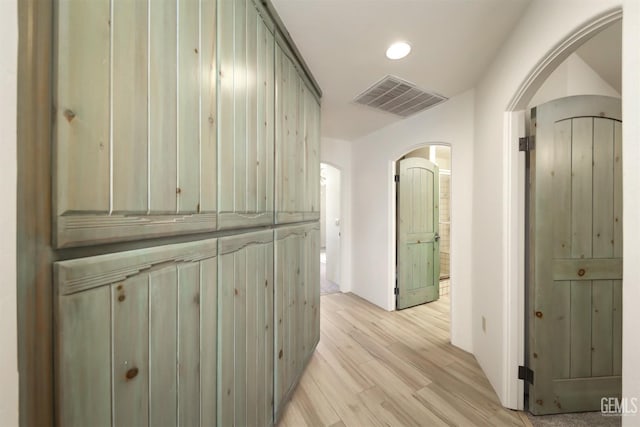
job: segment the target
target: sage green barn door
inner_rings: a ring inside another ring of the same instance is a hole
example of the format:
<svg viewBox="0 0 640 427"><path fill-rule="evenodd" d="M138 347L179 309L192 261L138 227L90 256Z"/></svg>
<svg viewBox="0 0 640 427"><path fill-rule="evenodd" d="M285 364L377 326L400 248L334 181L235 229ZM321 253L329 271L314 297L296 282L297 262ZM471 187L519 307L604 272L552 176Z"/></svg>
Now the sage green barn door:
<svg viewBox="0 0 640 427"><path fill-rule="evenodd" d="M408 158L400 161L397 220L398 228L397 251L397 294L396 307L401 309L437 300L439 296L439 172L436 165L424 158Z"/></svg>
<svg viewBox="0 0 640 427"><path fill-rule="evenodd" d="M535 146L531 153L530 184L530 249L530 365L534 372L534 384L530 387L529 400L531 413L538 414L599 410L602 397L621 397L622 302L622 217L621 108L619 99L596 96L576 96L553 101L532 110L532 128L535 132Z"/></svg>

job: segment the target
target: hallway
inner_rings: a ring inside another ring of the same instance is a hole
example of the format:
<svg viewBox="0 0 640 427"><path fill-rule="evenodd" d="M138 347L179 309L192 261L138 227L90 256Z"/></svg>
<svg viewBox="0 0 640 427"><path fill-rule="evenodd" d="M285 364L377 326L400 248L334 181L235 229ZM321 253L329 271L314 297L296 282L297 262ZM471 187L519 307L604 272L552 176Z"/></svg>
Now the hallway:
<svg viewBox="0 0 640 427"><path fill-rule="evenodd" d="M396 312L387 312L352 294L338 294L321 296L321 335L320 342L307 367L279 423L280 427L321 426L414 426L437 425L514 426L530 425L523 413L504 409L473 356L449 344L449 297L445 296L436 302Z"/></svg>

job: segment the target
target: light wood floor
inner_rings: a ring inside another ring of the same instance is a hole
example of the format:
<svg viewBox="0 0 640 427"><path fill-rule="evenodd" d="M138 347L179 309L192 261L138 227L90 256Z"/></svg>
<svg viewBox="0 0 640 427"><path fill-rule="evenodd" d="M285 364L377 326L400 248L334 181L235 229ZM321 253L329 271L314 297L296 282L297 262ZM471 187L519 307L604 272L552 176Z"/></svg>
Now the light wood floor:
<svg viewBox="0 0 640 427"><path fill-rule="evenodd" d="M397 312L386 312L352 294L332 294L321 297L321 340L278 425L283 427L322 426L428 426L447 425L470 426L530 426L523 413L504 409L473 356L449 344L449 299L447 295L437 302Z"/></svg>

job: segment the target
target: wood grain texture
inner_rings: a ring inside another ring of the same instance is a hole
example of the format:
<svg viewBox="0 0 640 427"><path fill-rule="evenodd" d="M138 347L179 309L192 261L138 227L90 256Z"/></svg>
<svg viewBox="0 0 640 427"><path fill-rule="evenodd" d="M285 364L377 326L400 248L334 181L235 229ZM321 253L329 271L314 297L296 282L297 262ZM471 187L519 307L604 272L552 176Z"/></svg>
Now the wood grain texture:
<svg viewBox="0 0 640 427"><path fill-rule="evenodd" d="M148 384L150 372L148 363L149 353L148 274L142 274L122 282L111 285L111 303L113 307L112 331L113 347L113 365L112 376L114 425L147 425L149 412L149 388Z"/></svg>
<svg viewBox="0 0 640 427"><path fill-rule="evenodd" d="M196 262L178 266L178 396L178 425L193 426L200 425L200 320L200 267Z"/></svg>
<svg viewBox="0 0 640 427"><path fill-rule="evenodd" d="M218 376L220 380L218 384L218 425L269 425L272 418L273 385L273 359L262 351L273 352L273 231L263 231L220 238L219 277L219 303Z"/></svg>
<svg viewBox="0 0 640 427"><path fill-rule="evenodd" d="M264 118L265 122L264 131L264 156L263 163L265 166L265 186L264 190L265 200L265 209L272 211L275 209L275 186L274 181L276 177L275 162L275 143L277 122L276 121L277 104L276 103L276 86L275 41L273 33L267 28L263 27L265 35L264 58L264 72L265 76L264 95Z"/></svg>
<svg viewBox="0 0 640 427"><path fill-rule="evenodd" d="M149 131L150 203L149 208L151 212L160 213L177 213L177 120L177 2L170 0L150 1L149 104Z"/></svg>
<svg viewBox="0 0 640 427"><path fill-rule="evenodd" d="M177 123L178 165L178 213L189 213L198 212L200 193L200 89L201 77L200 54L200 31L199 2L193 1L178 1L178 55L177 62L178 70Z"/></svg>
<svg viewBox="0 0 640 427"><path fill-rule="evenodd" d="M398 187L398 289L399 293L396 304L397 308L404 308L435 300L439 295L439 244L435 237L439 230L439 208L437 200L439 200L439 174L437 166L425 159L417 158L409 158L399 161L400 181Z"/></svg>
<svg viewBox="0 0 640 427"><path fill-rule="evenodd" d="M615 128L620 115L619 99L593 96L579 96L560 99L538 107L532 113L532 127L535 131L536 145L531 154L532 233L530 239L533 257L530 278L534 284L532 295L534 308L530 321L532 338L530 360L537 379L529 394L530 409L537 414L598 410L600 397L620 395L615 361L620 353L616 318L621 305L616 284L622 276L622 253L616 254L616 157Z"/></svg>
<svg viewBox="0 0 640 427"><path fill-rule="evenodd" d="M177 306L178 284L177 269L173 266L149 273L149 370L150 374L149 389L149 425L158 426L168 426L177 424L177 381L178 329Z"/></svg>
<svg viewBox="0 0 640 427"><path fill-rule="evenodd" d="M220 229L244 228L273 224L273 135L267 135L270 119L274 113L273 97L269 98L267 92L273 89L273 71L267 68L273 65L273 43L269 45L268 30L254 3L246 0L239 0L221 5L220 12L225 17L221 19L220 40L220 72L221 96L219 100L221 117L219 125L221 142L219 150L219 171L220 191L218 209L220 213L218 225Z"/></svg>
<svg viewBox="0 0 640 427"><path fill-rule="evenodd" d="M57 19L54 76L56 118L53 204L56 210L54 245L59 248L81 246L217 230L217 122L216 5L214 0L188 1L152 1L121 0L116 2L100 1L87 10L85 2L61 2Z"/></svg>
<svg viewBox="0 0 640 427"><path fill-rule="evenodd" d="M148 15L148 5L146 1L132 0L113 1L113 14L111 22L112 32L112 76L111 97L113 154L112 163L112 212L146 212L148 208L148 81L149 74L148 65L149 20Z"/></svg>
<svg viewBox="0 0 640 427"><path fill-rule="evenodd" d="M593 129L593 240L593 258L608 258L614 256L614 124L614 120L599 118L594 118ZM613 303L613 280L593 280L592 290L592 376L613 376L613 322L614 318ZM619 258L620 264L623 259Z"/></svg>
<svg viewBox="0 0 640 427"><path fill-rule="evenodd" d="M201 426L215 425L217 421L217 360L218 356L217 337L217 309L218 305L217 298L217 259L209 259L200 262L200 284L201 316L200 335L201 357L200 366L201 398Z"/></svg>
<svg viewBox="0 0 640 427"><path fill-rule="evenodd" d="M276 126L275 155L276 161L276 173L275 200L276 222L280 224L319 219L319 210L311 212L312 201L315 197L316 181L312 176L317 166L319 175L319 160L312 153L317 142L315 137L305 143L305 124L319 118L319 110L306 101L308 91L303 78L299 73L299 66L290 57L287 49L276 43L275 66L276 98L275 120ZM319 195L319 180L317 190Z"/></svg>
<svg viewBox="0 0 640 427"><path fill-rule="evenodd" d="M218 146L218 207L220 211L227 209L231 210L233 206L234 187L233 174L234 120L234 80L235 76L234 47L234 2L228 1L218 2L218 55L219 59L218 96L218 124L217 128L219 145Z"/></svg>
<svg viewBox="0 0 640 427"><path fill-rule="evenodd" d="M61 271L91 279L91 272L98 272L99 280L108 282L68 295L59 292L57 316L61 321L59 355L56 359L56 368L62 381L58 404L61 409L61 416L72 425L93 424L93 415L99 424L103 422L118 425L211 425L216 418L217 348L217 239L209 243L215 250L194 256L189 251L195 243L134 251L56 263L57 286L61 286ZM140 263L146 253L167 255L171 250L183 252L181 256L161 257L159 263L148 263L140 270L122 278L109 272L127 270L127 265ZM90 372L96 383L81 389L84 367L107 366L105 374ZM94 399L101 390L104 395L99 401L104 407L94 402L88 405L95 413L73 405L87 397ZM84 340L91 346L77 343L78 338ZM72 395L82 392L82 397Z"/></svg>
<svg viewBox="0 0 640 427"><path fill-rule="evenodd" d="M66 362L58 365L56 377L59 391L56 398L58 411L58 418L61 425L79 427L88 425L105 426L112 426L111 399L111 297L109 287L104 287L62 299L58 303L58 324L57 339L59 351L57 358Z"/></svg>
<svg viewBox="0 0 640 427"><path fill-rule="evenodd" d="M169 262L198 261L217 256L217 240L212 238L207 240L176 244L90 257L58 262L54 265L56 285L58 293L62 295L73 293L125 280L136 275L145 270Z"/></svg>
<svg viewBox="0 0 640 427"><path fill-rule="evenodd" d="M200 137L200 200L198 208L198 212L217 212L217 100L217 66L216 61L217 33L216 0L201 0L200 23L200 66L201 70L200 93L201 98Z"/></svg>
<svg viewBox="0 0 640 427"><path fill-rule="evenodd" d="M57 17L57 34L55 82L56 139L55 178L57 215L72 211L110 212L110 72L111 68L110 55L111 22L110 2L106 0L91 2L72 0L58 2ZM90 99L85 94L91 94Z"/></svg>
<svg viewBox="0 0 640 427"><path fill-rule="evenodd" d="M305 210L308 212L319 213L320 209L320 105L313 94L311 90L306 88L304 101L305 105L304 116L304 136L305 158L305 189L306 203Z"/></svg>
<svg viewBox="0 0 640 427"><path fill-rule="evenodd" d="M277 422L278 426L301 426L425 425L527 426L517 412L503 408L486 377L472 355L452 346L449 341L449 301L447 296L436 302L396 312L387 312L352 294L334 294L321 297L322 339L316 352L312 355L296 389ZM332 344L332 339L338 332L345 341L340 345ZM362 364L362 357L367 357L368 361Z"/></svg>
<svg viewBox="0 0 640 427"><path fill-rule="evenodd" d="M212 425L219 417L217 405L218 277L216 251L202 241L119 253L122 248L143 247L142 239L215 231L217 227L217 157L218 17L216 0L90 1L52 1L53 10L20 27L36 33L44 27L47 38L38 42L38 49L50 54L53 39L54 61L35 62L47 74L38 87L38 103L54 110L54 142L42 140L54 153L41 156L55 169L40 168L32 174L47 176L45 190L32 199L54 207L53 216L46 210L35 234L26 237L38 241L38 287L29 308L36 312L27 335L43 334L30 352L43 350L44 357L28 357L20 376L37 378L21 390L21 417L28 424L46 425L55 415L66 416L60 408L89 398L101 400L74 409L63 425ZM247 132L237 139L245 144L244 161L236 176L245 175L246 187L237 189L238 200L245 199L244 212L230 220L230 228L273 224L275 100L274 25L261 6L249 0L235 1L233 42L245 38L245 51L234 52L245 67L245 88L233 93L235 111L242 110L242 98L246 98L245 124L234 123L234 129ZM236 249L247 254L244 337L234 336L234 355L244 339L246 371L238 375L240 385L243 375L260 386L245 385L246 420L239 411L237 421L271 426L273 419L273 238ZM39 363L51 359L47 347L58 323L70 325L74 340L93 345L79 350L60 340L64 351L53 360L56 367L64 367L68 351L78 357L75 376L85 375L84 368L110 365L98 374L92 373L93 383L77 389L76 379L59 394L49 389L51 364ZM298 288L292 289L297 318L304 319L295 328L295 370L309 347L311 318L304 310L315 294L306 287L310 279L298 268ZM307 172L301 131L306 115L299 106L304 96L298 95L295 117L298 164L295 197L306 201ZM64 261L54 266L55 287L50 285L52 259L78 255L80 250L50 251L49 238L53 236L55 249L89 246L88 254L112 252L103 256ZM317 255L305 247L297 253L301 266ZM78 395L52 411L53 395L65 400L68 392ZM48 123L32 133L51 135ZM298 67L296 87L305 92ZM25 396L22 390L37 390L36 385L46 390ZM233 313L241 331L242 310ZM130 245L104 245L136 240ZM54 323L48 306L57 311ZM298 215L304 208L295 208L291 214ZM55 34L47 27L53 21ZM55 230L49 231L52 216ZM234 407L244 405L239 398Z"/></svg>
<svg viewBox="0 0 640 427"><path fill-rule="evenodd" d="M242 196L245 198L245 210L248 212L256 212L258 207L257 193L258 179L258 167L257 111L258 73L257 40L258 27L261 23L258 18L257 11L252 2L248 2L246 10L246 62L245 66L246 72L246 131L245 144L246 150L245 165L239 169L244 169L246 176L246 187Z"/></svg>
<svg viewBox="0 0 640 427"><path fill-rule="evenodd" d="M274 247L275 253L275 335L275 394L274 398L276 414L281 414L283 407L298 380L311 353L315 348L319 338L319 240L319 229L317 224L307 224L303 225L282 227L276 230Z"/></svg>
<svg viewBox="0 0 640 427"><path fill-rule="evenodd" d="M223 255L218 258L218 311L219 315L218 330L218 388L217 392L218 402L218 425L233 425L235 408L234 373L230 367L234 365L234 329L228 325L234 325L235 307L235 260L233 255Z"/></svg>
<svg viewBox="0 0 640 427"><path fill-rule="evenodd" d="M54 165L56 157L54 146L57 142L57 134L54 129L57 103L54 99L54 80L58 78L56 52L51 47L52 34L56 34L53 16L55 12L54 2L44 2L37 0L24 0L17 3L17 73L17 108L16 127L17 145L16 149L17 171L15 175L20 194L16 201L17 211L15 223L16 275L15 283L17 306L17 356L20 368L19 379L18 402L19 421L25 425L48 425L59 422L59 411L54 410L55 398L60 393L54 380L54 333L50 327L56 320L54 313L56 306L51 265L54 254L52 250L52 218L56 218L57 208L55 182L51 179L56 174ZM51 117L55 120L40 120L45 117Z"/></svg>

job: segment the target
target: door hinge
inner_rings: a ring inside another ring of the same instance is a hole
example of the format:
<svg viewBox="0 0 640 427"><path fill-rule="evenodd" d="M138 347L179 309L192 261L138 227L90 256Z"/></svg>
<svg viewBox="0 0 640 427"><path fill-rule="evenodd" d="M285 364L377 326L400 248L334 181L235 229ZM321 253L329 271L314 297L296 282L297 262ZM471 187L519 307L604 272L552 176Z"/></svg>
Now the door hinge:
<svg viewBox="0 0 640 427"><path fill-rule="evenodd" d="M394 295L399 295L399 289L400 288L396 287L394 289Z"/></svg>
<svg viewBox="0 0 640 427"><path fill-rule="evenodd" d="M518 379L523 380L533 385L534 383L534 373L530 368L523 366L519 366L518 369Z"/></svg>
<svg viewBox="0 0 640 427"><path fill-rule="evenodd" d="M400 178L400 176L398 175L394 175L394 182L399 182Z"/></svg>
<svg viewBox="0 0 640 427"><path fill-rule="evenodd" d="M519 138L519 151L522 151L527 152L533 150L535 147L535 137L533 136L525 136L527 137L523 137Z"/></svg>

